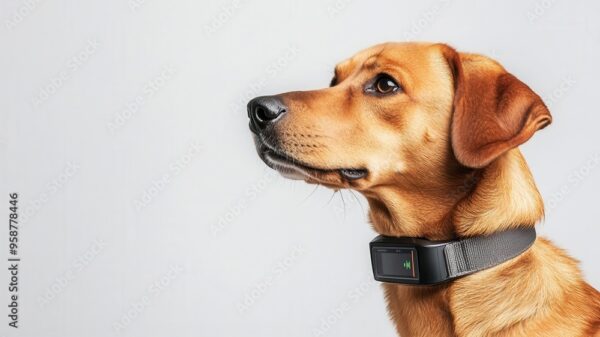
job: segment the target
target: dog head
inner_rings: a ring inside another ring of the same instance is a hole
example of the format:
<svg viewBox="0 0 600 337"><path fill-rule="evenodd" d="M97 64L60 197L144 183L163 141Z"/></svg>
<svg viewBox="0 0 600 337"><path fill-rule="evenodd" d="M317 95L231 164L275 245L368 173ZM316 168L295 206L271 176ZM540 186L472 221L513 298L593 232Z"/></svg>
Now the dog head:
<svg viewBox="0 0 600 337"><path fill-rule="evenodd" d="M504 153L528 140L535 132L552 122L550 113L538 95L494 61L484 56L460 53L445 44L403 43L388 43L369 48L338 64L329 88L311 91L299 91L255 98L248 103L248 115L258 153L265 163L286 177L337 188L352 188L367 194L377 186L402 184L423 190L438 188L457 172L485 167Z"/></svg>

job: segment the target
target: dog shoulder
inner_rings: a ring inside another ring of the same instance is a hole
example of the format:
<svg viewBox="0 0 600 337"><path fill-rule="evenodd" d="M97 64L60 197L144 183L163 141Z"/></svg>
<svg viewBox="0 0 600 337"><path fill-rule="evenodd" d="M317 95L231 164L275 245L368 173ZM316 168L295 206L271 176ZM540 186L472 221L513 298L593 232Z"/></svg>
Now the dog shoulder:
<svg viewBox="0 0 600 337"><path fill-rule="evenodd" d="M577 261L546 239L539 237L533 247L526 253L517 258L485 271L465 277L456 281L449 291L449 299L457 336L479 336L492 333L496 336L514 337L521 336L592 336L600 316L600 298L597 291L582 280Z"/></svg>

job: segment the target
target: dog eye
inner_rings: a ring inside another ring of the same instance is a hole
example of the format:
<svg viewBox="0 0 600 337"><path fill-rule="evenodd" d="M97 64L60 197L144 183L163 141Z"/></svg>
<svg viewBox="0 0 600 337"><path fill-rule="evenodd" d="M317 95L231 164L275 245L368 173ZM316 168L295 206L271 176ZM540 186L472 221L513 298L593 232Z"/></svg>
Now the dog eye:
<svg viewBox="0 0 600 337"><path fill-rule="evenodd" d="M373 80L369 81L364 89L365 93L377 96L386 96L394 94L402 90L400 86L393 77L384 73L379 73Z"/></svg>
<svg viewBox="0 0 600 337"><path fill-rule="evenodd" d="M387 75L383 75L378 77L374 84L374 89L380 94L389 94L395 92L400 88L398 84L391 77Z"/></svg>

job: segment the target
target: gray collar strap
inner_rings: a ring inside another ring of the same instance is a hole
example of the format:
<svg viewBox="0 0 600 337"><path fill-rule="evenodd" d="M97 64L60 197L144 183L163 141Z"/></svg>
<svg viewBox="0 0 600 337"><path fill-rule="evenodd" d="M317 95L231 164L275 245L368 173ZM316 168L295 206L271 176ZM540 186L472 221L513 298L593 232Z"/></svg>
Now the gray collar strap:
<svg viewBox="0 0 600 337"><path fill-rule="evenodd" d="M536 238L535 228L531 228L526 228L514 229L501 232L497 232L487 236L478 236L452 242L448 244L444 247L444 251L449 277L456 277L472 273L495 266L513 258L523 253L532 245Z"/></svg>
<svg viewBox="0 0 600 337"><path fill-rule="evenodd" d="M523 227L497 232L483 236L477 236L447 241L432 241L419 238L378 236L370 244L371 259L375 279L384 282L411 284L436 284L441 283L495 266L521 255L533 244L536 238L536 233L533 227Z"/></svg>

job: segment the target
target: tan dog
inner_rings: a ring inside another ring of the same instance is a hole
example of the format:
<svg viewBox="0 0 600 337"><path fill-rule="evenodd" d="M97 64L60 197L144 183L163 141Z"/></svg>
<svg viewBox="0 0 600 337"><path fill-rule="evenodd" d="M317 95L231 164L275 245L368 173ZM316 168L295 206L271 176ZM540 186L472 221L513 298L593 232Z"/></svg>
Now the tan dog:
<svg viewBox="0 0 600 337"><path fill-rule="evenodd" d="M372 227L382 235L420 237L436 240L482 235L516 227L533 226L544 217L543 202L526 163L517 147L551 122L551 115L538 95L494 61L484 56L460 53L444 44L390 43L366 49L338 65L330 88L315 91L295 92L253 99L247 107L259 155L268 165L287 177L327 186L335 189L350 188L361 192L368 200ZM575 260L545 239L539 238L527 252L495 267L437 286L384 285L389 312L401 336L520 336L561 337L600 336L600 293L583 281Z"/></svg>

